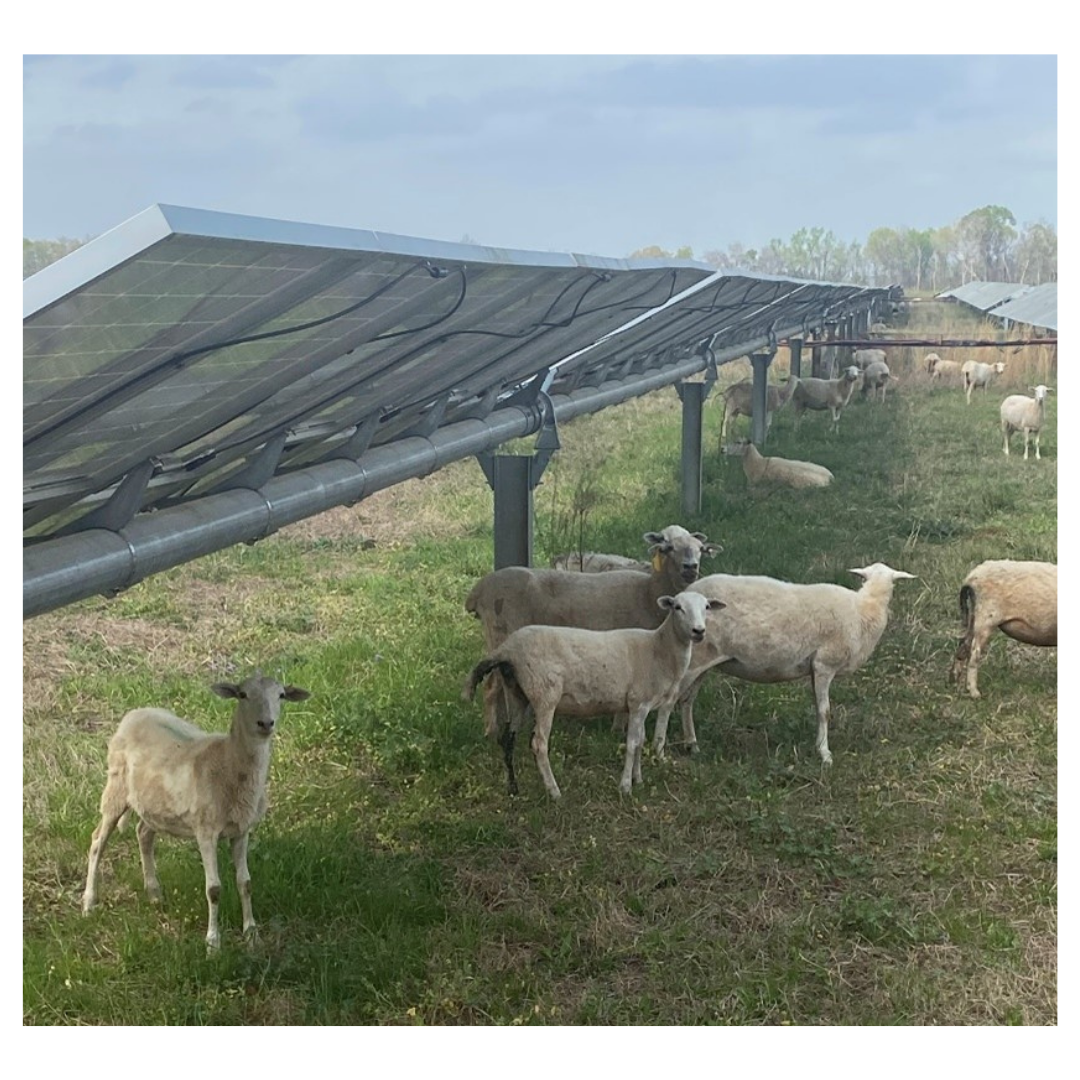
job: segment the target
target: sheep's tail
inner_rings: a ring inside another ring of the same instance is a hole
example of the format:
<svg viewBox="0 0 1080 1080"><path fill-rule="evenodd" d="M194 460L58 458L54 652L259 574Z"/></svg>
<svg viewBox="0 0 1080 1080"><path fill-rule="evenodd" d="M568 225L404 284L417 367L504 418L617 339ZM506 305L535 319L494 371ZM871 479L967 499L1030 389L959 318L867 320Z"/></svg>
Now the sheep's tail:
<svg viewBox="0 0 1080 1080"><path fill-rule="evenodd" d="M951 674L954 681L962 678L964 668L970 656L974 632L974 622L976 597L974 587L965 582L960 589L959 602L962 626L962 634L955 654Z"/></svg>
<svg viewBox="0 0 1080 1080"><path fill-rule="evenodd" d="M477 686L494 670L498 670L508 686L513 686L516 682L513 666L510 661L502 659L485 658L475 666L465 684L462 694L463 700L469 701L473 700Z"/></svg>

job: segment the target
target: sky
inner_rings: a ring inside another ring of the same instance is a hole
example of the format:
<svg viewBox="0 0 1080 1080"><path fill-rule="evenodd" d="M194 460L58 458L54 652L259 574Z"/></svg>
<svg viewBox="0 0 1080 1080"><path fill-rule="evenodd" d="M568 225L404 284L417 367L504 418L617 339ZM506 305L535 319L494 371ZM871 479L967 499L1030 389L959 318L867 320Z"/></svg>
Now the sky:
<svg viewBox="0 0 1080 1080"><path fill-rule="evenodd" d="M937 227L987 203L1005 205L1021 224L1041 219L1057 224L1057 58L1052 55L165 55L26 55L23 62L23 236L35 239L94 237L157 202L274 218L537 251L564 251L622 257L653 243L669 250L689 245L697 258L736 241L755 248L809 225L831 229L840 239L862 241L877 226Z"/></svg>

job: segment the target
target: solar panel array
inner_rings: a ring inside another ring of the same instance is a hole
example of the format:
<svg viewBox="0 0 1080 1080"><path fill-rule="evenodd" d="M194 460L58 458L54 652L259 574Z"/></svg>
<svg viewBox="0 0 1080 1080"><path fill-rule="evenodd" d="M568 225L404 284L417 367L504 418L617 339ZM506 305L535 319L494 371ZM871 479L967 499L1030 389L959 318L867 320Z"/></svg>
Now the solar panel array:
<svg viewBox="0 0 1080 1080"><path fill-rule="evenodd" d="M1048 330L1057 331L1057 282L1050 282L1031 288L1018 296L1012 297L993 309L990 313L993 317Z"/></svg>
<svg viewBox="0 0 1080 1080"><path fill-rule="evenodd" d="M156 205L24 282L24 530L31 550L93 530L120 531L139 511L167 510L234 487L248 489L340 457L351 460L469 419L482 420L548 384L554 393L619 377L651 385L678 378L689 355L705 366L705 344L719 353L866 308L878 290L739 274L720 275L691 260L630 260L498 249ZM87 558L86 548L70 547L70 559ZM57 548L51 558L63 562L68 548Z"/></svg>

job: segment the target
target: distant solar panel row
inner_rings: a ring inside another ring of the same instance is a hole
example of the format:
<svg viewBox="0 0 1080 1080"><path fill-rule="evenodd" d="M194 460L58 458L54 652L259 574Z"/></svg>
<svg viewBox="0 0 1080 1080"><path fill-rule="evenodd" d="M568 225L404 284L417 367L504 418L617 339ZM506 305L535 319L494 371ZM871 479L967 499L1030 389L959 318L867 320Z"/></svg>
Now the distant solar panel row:
<svg viewBox="0 0 1080 1080"><path fill-rule="evenodd" d="M954 289L939 294L940 299L954 299L991 316L1043 329L1057 330L1057 282L1052 282L1034 286L1016 283L972 281Z"/></svg>
<svg viewBox="0 0 1080 1080"><path fill-rule="evenodd" d="M879 290L742 275L719 275L690 260L626 260L488 248L157 205L24 282L24 529L29 542L37 543L103 524L96 508L129 477L129 512L167 508L237 484L252 487L252 461L263 480L339 456L349 457L469 418L482 418L537 387L555 366L553 392L636 373L645 379L691 353L710 340L717 351L785 329L809 328L867 304Z"/></svg>

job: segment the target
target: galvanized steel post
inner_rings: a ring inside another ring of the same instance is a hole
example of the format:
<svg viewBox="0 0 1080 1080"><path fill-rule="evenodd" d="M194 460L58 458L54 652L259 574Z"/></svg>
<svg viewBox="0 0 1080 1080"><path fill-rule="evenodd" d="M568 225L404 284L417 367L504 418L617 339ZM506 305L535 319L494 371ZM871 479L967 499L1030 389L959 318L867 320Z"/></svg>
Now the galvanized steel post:
<svg viewBox="0 0 1080 1080"><path fill-rule="evenodd" d="M773 353L755 353L750 355L753 373L753 382L751 395L752 405L751 428L751 438L756 447L763 447L767 432L767 391L768 369L772 359Z"/></svg>
<svg viewBox="0 0 1080 1080"><path fill-rule="evenodd" d="M789 338L788 342L790 353L790 364L789 377L793 377L797 378L801 377L801 354L803 342L801 338Z"/></svg>
<svg viewBox="0 0 1080 1080"><path fill-rule="evenodd" d="M692 517L700 514L702 495L702 426L703 404L709 388L704 382L683 382L677 387L682 403L682 440L681 463L683 512Z"/></svg>

